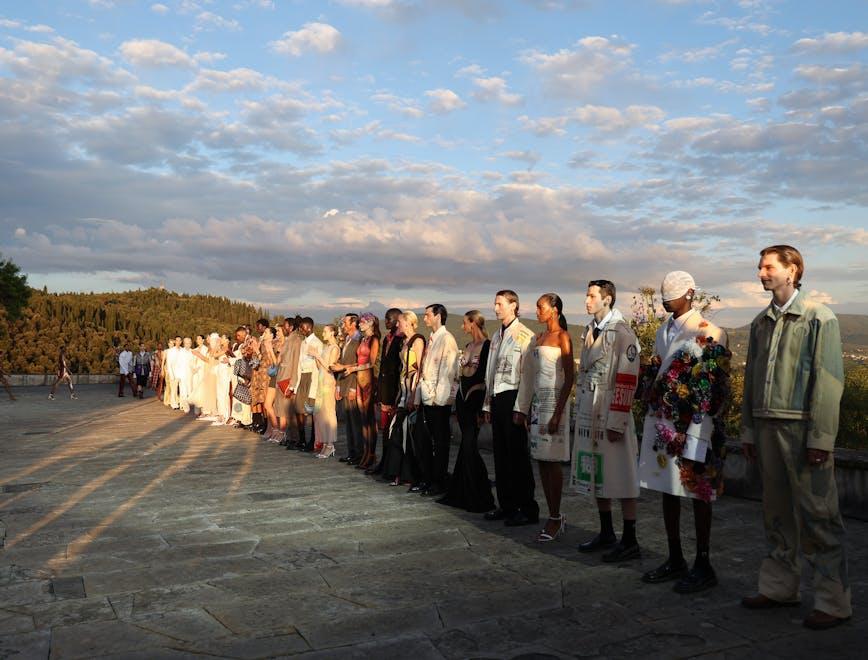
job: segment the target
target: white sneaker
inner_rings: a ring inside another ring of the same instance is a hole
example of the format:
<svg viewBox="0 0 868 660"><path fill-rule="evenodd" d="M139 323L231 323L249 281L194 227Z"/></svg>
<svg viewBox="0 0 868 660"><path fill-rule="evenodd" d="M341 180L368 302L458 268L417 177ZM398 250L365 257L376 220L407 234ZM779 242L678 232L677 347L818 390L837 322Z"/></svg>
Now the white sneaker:
<svg viewBox="0 0 868 660"><path fill-rule="evenodd" d="M77 400L78 398L76 394L72 393L70 396L70 399L73 400Z"/></svg>
<svg viewBox="0 0 868 660"><path fill-rule="evenodd" d="M48 400L55 400L55 395L50 393L48 396Z"/></svg>

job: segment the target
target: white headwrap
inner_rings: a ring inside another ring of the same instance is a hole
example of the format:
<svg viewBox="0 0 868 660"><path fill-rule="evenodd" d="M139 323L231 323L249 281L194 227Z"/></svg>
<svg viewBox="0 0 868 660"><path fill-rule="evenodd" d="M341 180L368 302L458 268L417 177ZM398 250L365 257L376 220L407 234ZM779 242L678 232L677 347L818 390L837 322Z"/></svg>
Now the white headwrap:
<svg viewBox="0 0 868 660"><path fill-rule="evenodd" d="M674 271L667 274L664 278L661 287L661 292L663 301L667 301L676 300L686 294L689 289L696 289L696 285L692 276L688 273L684 271Z"/></svg>

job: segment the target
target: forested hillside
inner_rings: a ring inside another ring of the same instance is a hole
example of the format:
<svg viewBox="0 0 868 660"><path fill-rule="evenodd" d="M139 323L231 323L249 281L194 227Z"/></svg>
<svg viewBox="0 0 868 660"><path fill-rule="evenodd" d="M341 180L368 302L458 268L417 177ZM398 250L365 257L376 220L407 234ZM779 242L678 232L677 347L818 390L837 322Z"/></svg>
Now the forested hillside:
<svg viewBox="0 0 868 660"><path fill-rule="evenodd" d="M214 331L230 334L240 323L252 323L266 312L250 305L215 296L179 294L156 288L116 293L52 293L32 289L29 301L15 322L0 315L0 347L7 353L2 367L10 373L42 373L54 371L59 346L65 345L74 373L113 373L116 369L114 348L128 342L135 347L137 341L143 341L153 348L157 342L178 335L187 336Z"/></svg>

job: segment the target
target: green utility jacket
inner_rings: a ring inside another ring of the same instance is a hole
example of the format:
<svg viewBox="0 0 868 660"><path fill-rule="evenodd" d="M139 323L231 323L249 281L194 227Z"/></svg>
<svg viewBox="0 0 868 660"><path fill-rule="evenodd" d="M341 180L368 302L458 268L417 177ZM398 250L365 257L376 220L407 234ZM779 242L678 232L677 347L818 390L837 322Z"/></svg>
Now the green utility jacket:
<svg viewBox="0 0 868 660"><path fill-rule="evenodd" d="M843 390L843 369L842 350L838 320L829 308L808 298L800 291L785 314L779 315L771 304L755 318L751 325L745 374L741 437L743 443L754 443L754 420L761 418L785 420L803 420L807 422L807 448L833 451L838 430L840 401Z"/></svg>

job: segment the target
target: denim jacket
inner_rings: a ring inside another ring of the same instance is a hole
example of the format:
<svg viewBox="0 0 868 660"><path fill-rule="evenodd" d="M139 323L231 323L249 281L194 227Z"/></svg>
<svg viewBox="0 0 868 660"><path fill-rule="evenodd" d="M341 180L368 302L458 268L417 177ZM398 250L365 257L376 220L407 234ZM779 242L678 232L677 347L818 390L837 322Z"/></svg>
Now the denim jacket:
<svg viewBox="0 0 868 660"><path fill-rule="evenodd" d="M770 304L751 324L745 375L741 438L744 443L754 443L754 420L758 418L806 421L806 448L833 451L838 430L840 401L844 386L842 350L838 320L829 308L808 298L800 292L786 312L781 314Z"/></svg>

